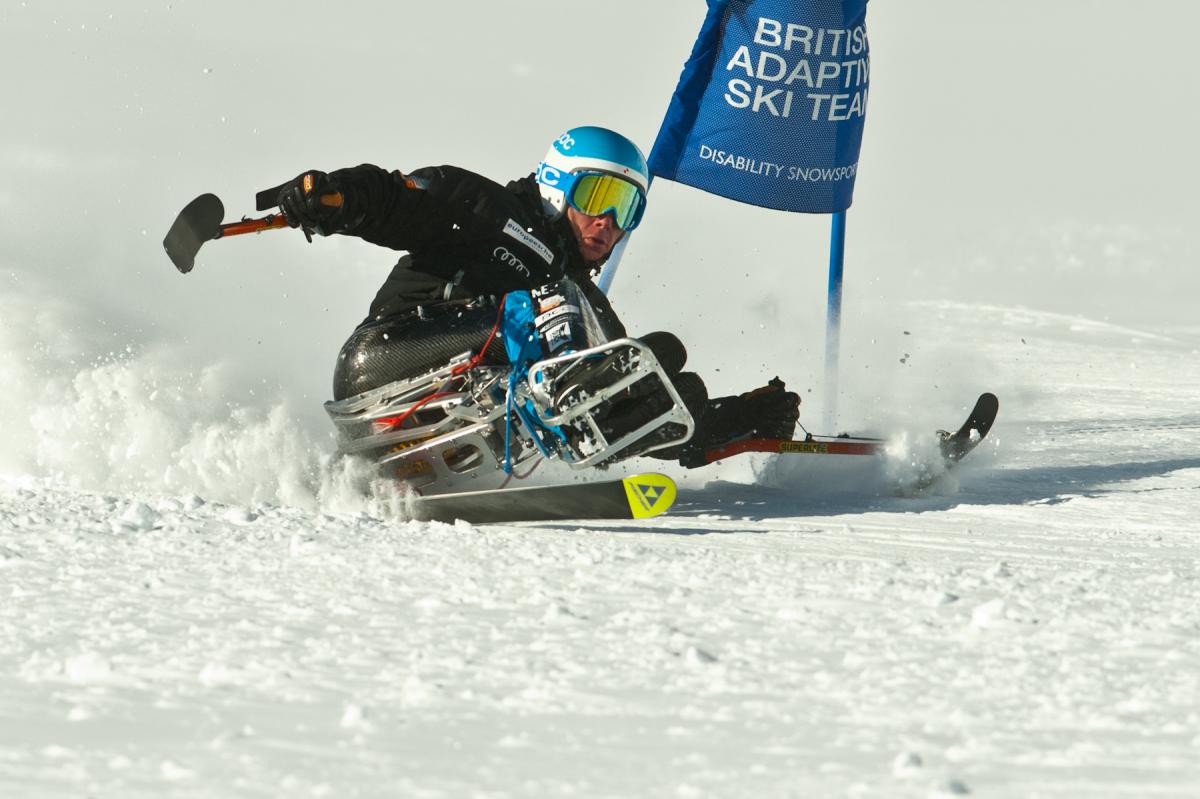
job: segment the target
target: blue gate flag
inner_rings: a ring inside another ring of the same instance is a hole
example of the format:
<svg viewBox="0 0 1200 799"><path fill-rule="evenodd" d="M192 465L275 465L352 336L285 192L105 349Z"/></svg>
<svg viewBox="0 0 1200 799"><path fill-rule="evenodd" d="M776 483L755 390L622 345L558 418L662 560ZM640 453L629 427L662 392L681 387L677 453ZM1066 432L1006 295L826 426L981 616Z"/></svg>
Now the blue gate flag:
<svg viewBox="0 0 1200 799"><path fill-rule="evenodd" d="M665 117L648 161L653 174L732 199L763 207L804 213L836 213L850 207L856 177L869 88L870 62L865 20L867 0L708 0L708 12Z"/></svg>

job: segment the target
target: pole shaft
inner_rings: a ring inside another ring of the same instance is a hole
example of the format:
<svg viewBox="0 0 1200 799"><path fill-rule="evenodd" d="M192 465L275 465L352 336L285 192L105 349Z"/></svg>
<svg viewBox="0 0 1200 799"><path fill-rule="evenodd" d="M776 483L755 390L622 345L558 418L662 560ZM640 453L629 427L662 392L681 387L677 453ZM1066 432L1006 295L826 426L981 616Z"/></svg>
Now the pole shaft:
<svg viewBox="0 0 1200 799"><path fill-rule="evenodd" d="M617 244L613 249L606 262L597 281L597 286L602 293L607 295L614 280L630 236L628 232Z"/></svg>
<svg viewBox="0 0 1200 799"><path fill-rule="evenodd" d="M825 376L824 421L825 429L831 433L835 432L837 408L840 338L840 323L842 302L846 230L846 211L832 214L830 250L825 353Z"/></svg>

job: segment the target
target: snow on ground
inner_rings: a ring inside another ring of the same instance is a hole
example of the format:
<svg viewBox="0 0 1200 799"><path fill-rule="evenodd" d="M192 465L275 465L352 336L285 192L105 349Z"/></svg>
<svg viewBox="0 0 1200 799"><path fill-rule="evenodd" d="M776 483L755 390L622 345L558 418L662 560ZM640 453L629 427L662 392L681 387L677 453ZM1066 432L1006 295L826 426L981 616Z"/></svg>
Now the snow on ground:
<svg viewBox="0 0 1200 799"><path fill-rule="evenodd" d="M7 796L890 796L1196 796L1200 780L1200 542L1194 520L1200 505L1198 329L1140 330L1023 309L942 303L909 305L913 340L936 341L936 360L978 358L1002 402L1001 420L984 446L933 491L920 497L894 497L881 468L856 462L829 470L815 459L755 464L760 480L747 483L745 462L690 476L677 513L651 522L480 526L409 522L376 508L283 502L240 486L226 501L149 482L146 489L96 490L16 473L0 487L0 793ZM946 387L930 411L951 425L973 398L948 401ZM906 341L919 372L923 350Z"/></svg>

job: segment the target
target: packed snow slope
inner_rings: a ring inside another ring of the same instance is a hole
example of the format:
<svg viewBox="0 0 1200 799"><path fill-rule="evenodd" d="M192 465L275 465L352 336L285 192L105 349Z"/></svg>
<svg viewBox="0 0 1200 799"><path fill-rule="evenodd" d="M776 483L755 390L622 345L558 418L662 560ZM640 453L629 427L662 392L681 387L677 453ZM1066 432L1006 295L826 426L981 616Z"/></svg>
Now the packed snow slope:
<svg viewBox="0 0 1200 799"><path fill-rule="evenodd" d="M66 2L0 6L0 71L17 78L0 85L0 553L0 797L455 797L1200 796L1200 568L1200 262L1194 236L1200 114L1163 75L1188 75L1200 8L1165 2L1118 14L1087 0L977 7L948 0L871 8L872 103L850 228L837 427L897 437L888 459L742 458L683 474L676 512L650 522L475 526L407 522L398 503L364 492L365 472L337 462L323 411L334 356L396 257L356 241L279 232L207 245L192 275L174 273L158 244L177 211L199 192L217 191L232 217L251 211L254 192L314 167L457 163L501 180L528 173L555 134L574 123L610 124L649 147L701 17L703 3L613 1L611 15L557 3L453 4L291 4L287 14L223 0L152 4ZM805 397L801 422L822 433L825 220L758 211L664 182L626 256L612 296L632 332L677 330L714 395L745 391L778 374ZM1001 397L1001 417L986 443L926 493L899 492L935 429L956 426L981 390ZM595 41L641 55L599 77L574 66ZM517 47L541 27L556 33Z"/></svg>
<svg viewBox="0 0 1200 799"><path fill-rule="evenodd" d="M408 523L380 508L347 513L270 501L218 501L200 492L75 489L34 477L8 479L0 490L0 665L0 794L15 796L548 796L930 796L1194 796L1200 783L1200 534L1200 455L1197 451L1200 328L1155 333L1014 309L946 303L916 308L921 335L956 339L957 358L984 360L1006 403L990 440L930 494L894 497L888 463L840 464L832 478L820 460L762 463L760 483L732 482L715 466L693 478L676 514L646 523L484 526ZM962 414L962 405L935 391L930 400L948 420Z"/></svg>

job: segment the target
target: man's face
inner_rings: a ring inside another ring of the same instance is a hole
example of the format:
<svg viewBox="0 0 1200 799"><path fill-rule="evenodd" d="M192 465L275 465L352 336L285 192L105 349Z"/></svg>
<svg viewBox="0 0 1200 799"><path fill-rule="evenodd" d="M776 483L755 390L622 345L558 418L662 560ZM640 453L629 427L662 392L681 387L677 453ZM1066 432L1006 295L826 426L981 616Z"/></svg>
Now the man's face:
<svg viewBox="0 0 1200 799"><path fill-rule="evenodd" d="M623 231L618 228L612 213L599 216L589 216L571 207L567 208L567 217L575 236L581 254L585 261L592 262L606 257L623 236Z"/></svg>

